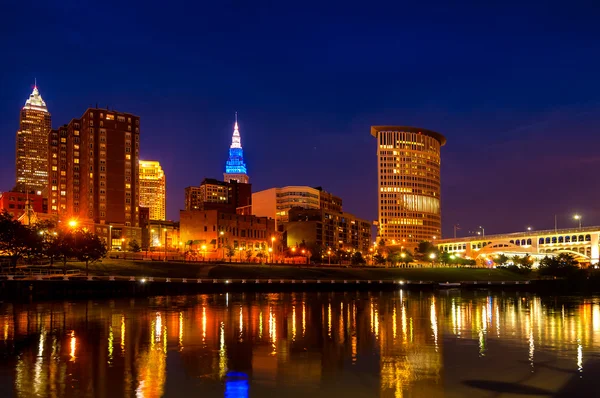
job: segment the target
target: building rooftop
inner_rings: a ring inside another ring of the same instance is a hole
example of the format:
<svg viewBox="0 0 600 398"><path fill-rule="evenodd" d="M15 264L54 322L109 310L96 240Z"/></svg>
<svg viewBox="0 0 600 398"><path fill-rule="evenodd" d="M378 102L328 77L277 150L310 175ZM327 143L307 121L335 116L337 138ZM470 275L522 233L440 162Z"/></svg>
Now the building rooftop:
<svg viewBox="0 0 600 398"><path fill-rule="evenodd" d="M441 134L434 131L421 128L417 127L405 126L397 126L385 125L383 126L371 126L371 135L377 138L377 132L386 131L397 131L410 132L427 135L439 141L442 147L446 142L446 138Z"/></svg>

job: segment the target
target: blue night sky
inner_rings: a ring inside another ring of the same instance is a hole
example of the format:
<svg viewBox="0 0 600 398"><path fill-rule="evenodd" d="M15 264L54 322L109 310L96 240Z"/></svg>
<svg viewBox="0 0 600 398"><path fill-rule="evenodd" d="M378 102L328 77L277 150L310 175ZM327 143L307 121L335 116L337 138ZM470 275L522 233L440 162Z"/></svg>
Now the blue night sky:
<svg viewBox="0 0 600 398"><path fill-rule="evenodd" d="M555 213L560 227L575 226L570 215L580 211L585 225L600 224L598 170L600 166L600 50L600 4L596 1L502 1L424 2L304 1L121 2L47 1L43 2L6 0L0 12L0 191L14 186L14 143L20 110L31 91L35 77L57 127L82 114L88 106L98 104L141 116L141 158L160 161L167 174L169 219L178 219L178 210L183 207L183 189L208 177L221 178L233 130L234 112L238 110L242 143L254 191L282 185L319 185L343 198L345 210L373 221L377 216L375 140L370 136L370 126L385 124L412 125L439 131L449 139L442 156L443 232L449 238L455 223L461 223L461 234L482 224L488 233L522 230L529 224L537 229L553 227Z"/></svg>

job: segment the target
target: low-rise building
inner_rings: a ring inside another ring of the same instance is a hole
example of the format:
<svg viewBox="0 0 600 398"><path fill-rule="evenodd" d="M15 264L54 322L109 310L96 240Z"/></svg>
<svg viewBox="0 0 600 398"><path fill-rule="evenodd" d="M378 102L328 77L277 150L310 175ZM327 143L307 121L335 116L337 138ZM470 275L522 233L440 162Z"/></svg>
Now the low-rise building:
<svg viewBox="0 0 600 398"><path fill-rule="evenodd" d="M218 210L181 210L180 215L180 231L181 241L188 250L202 251L207 257L222 258L226 257L226 248L230 247L235 250L242 251L252 250L254 256L259 253L267 254L269 247L272 252L279 253L281 242L276 234L274 220L266 217L260 217L231 213Z"/></svg>
<svg viewBox="0 0 600 398"><path fill-rule="evenodd" d="M371 241L371 227L369 222L346 212L333 212L323 209L306 209L295 207L288 211L289 221L283 224L286 247L297 246L303 242L308 245L341 250L359 251L364 253L368 253Z"/></svg>
<svg viewBox="0 0 600 398"><path fill-rule="evenodd" d="M0 195L0 212L5 210L15 218L17 219L25 213L27 201L35 213L48 213L48 200L40 193L30 193L30 194L23 192L2 192Z"/></svg>
<svg viewBox="0 0 600 398"><path fill-rule="evenodd" d="M236 213L237 208L250 206L252 202L251 184L244 183L240 183L235 180L225 182L210 178L205 178L197 188L192 186L185 188L185 210L218 210L230 213Z"/></svg>

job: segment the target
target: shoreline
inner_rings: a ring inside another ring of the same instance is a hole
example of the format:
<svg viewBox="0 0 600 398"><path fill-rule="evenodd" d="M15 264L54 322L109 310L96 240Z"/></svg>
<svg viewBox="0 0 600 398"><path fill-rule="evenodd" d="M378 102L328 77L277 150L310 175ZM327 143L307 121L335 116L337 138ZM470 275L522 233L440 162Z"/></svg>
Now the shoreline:
<svg viewBox="0 0 600 398"><path fill-rule="evenodd" d="M571 289L572 285L563 280L511 281L470 281L449 284L429 281L357 280L309 280L239 279L234 280L222 279L151 278L121 277L99 277L95 276L90 279L83 277L71 277L67 280L60 279L48 280L1 280L0 285L0 300L5 302L42 301L57 299L129 298L138 297L192 295L200 294L257 292L262 293L303 292L351 292L362 291L379 292L400 290L443 291L455 290L518 291L531 293L556 294L594 293L600 289Z"/></svg>

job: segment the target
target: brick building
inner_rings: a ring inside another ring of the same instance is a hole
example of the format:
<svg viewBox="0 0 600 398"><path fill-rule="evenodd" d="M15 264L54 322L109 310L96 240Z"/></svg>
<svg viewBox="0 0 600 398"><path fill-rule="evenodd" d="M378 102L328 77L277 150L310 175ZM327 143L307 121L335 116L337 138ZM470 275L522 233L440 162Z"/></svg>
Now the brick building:
<svg viewBox="0 0 600 398"><path fill-rule="evenodd" d="M237 250L252 250L254 255L260 252L267 252L270 247L276 252L280 251L280 241L277 237L275 241L270 240L275 236L275 221L266 217L258 217L250 215L243 215L216 210L181 210L180 215L180 240L190 249L199 251L203 245L207 255L222 259L225 255L225 248L229 246Z"/></svg>
<svg viewBox="0 0 600 398"><path fill-rule="evenodd" d="M307 209L295 207L289 210L289 220L284 226L285 230L286 244L289 247L297 245L303 241L309 245L316 245L323 248L360 251L364 254L368 253L371 242L371 226L369 222L346 212L333 212L323 209Z"/></svg>
<svg viewBox="0 0 600 398"><path fill-rule="evenodd" d="M35 213L48 213L48 200L40 194L28 194L24 192L4 192L0 194L0 212L5 210L15 218L18 219L25 211L26 203L28 199L31 207Z"/></svg>
<svg viewBox="0 0 600 398"><path fill-rule="evenodd" d="M240 183L234 180L226 182L210 178L205 178L198 188L192 186L185 188L185 210L217 210L229 213L236 213L236 209L241 208L246 208L251 205L252 199L251 184L244 183Z"/></svg>

